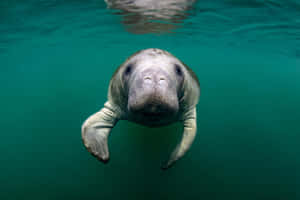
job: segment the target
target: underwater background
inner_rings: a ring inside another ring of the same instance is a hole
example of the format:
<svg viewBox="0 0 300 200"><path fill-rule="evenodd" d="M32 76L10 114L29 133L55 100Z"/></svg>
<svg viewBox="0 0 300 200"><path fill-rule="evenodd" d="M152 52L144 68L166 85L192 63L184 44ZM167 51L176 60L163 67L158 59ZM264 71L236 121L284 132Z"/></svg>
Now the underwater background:
<svg viewBox="0 0 300 200"><path fill-rule="evenodd" d="M123 17L129 14L108 8L103 0L0 0L0 122L1 132L0 153L0 199L74 199L183 199L278 200L300 200L300 0L200 0L191 6L180 20L165 23L173 25L172 29L136 31L135 21L125 22ZM182 130L181 123L159 128L148 128L126 121L120 121L113 129L109 139L110 161L106 166L88 153L81 142L81 126L86 118L100 109L106 101L108 83L115 69L129 56L137 50L154 47L169 51L193 69L200 80L201 90L200 102L197 107L198 123L197 137L190 151L169 170L161 171L160 166L180 139Z"/></svg>

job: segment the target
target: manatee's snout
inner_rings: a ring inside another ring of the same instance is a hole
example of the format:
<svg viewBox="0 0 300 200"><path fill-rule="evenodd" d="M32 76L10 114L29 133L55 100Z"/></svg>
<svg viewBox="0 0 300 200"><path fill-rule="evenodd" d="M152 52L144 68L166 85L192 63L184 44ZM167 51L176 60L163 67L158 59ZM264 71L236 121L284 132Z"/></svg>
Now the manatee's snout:
<svg viewBox="0 0 300 200"><path fill-rule="evenodd" d="M160 116L171 116L177 113L179 105L178 106L178 101L176 85L176 81L169 75L167 71L161 70L163 69L153 67L137 73L131 84L129 89L128 104L128 110L133 113L137 113L142 115L151 117Z"/></svg>

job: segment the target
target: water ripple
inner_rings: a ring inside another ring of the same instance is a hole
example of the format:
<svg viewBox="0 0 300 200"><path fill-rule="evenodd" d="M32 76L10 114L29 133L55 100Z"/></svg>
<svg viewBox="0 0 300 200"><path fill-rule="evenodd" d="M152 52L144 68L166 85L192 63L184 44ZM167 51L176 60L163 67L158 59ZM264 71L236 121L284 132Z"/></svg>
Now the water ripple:
<svg viewBox="0 0 300 200"><path fill-rule="evenodd" d="M215 1L203 0L199 1L189 0L165 0L155 4L151 1L127 0L106 0L106 4L103 0L90 0L86 1L74 0L66 1L60 0L32 0L24 2L20 0L0 1L0 50L14 43L35 38L44 38L50 41L58 40L63 41L67 38L102 38L112 36L120 39L127 31L134 34L173 33L168 36L175 36L179 40L185 40L185 36L191 40L200 42L211 41L222 41L229 44L235 43L254 42L261 45L268 44L276 45L294 52L299 52L300 40L300 1L294 0L231 0Z"/></svg>

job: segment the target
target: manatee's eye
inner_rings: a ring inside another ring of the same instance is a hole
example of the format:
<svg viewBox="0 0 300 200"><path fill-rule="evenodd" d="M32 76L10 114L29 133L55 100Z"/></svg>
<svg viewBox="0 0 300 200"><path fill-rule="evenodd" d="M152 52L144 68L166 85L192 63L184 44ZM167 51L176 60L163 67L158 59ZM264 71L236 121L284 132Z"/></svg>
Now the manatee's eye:
<svg viewBox="0 0 300 200"><path fill-rule="evenodd" d="M132 64L128 64L124 72L124 73L127 77L132 71L133 65Z"/></svg>
<svg viewBox="0 0 300 200"><path fill-rule="evenodd" d="M178 76L182 76L183 74L181 67L177 64L175 64L175 71Z"/></svg>

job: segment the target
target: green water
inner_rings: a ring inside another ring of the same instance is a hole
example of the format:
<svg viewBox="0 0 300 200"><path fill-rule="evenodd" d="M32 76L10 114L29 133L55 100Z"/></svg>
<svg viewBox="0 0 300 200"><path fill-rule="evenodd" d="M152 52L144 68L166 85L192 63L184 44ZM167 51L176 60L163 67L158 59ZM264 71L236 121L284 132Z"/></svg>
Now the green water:
<svg viewBox="0 0 300 200"><path fill-rule="evenodd" d="M0 146L0 199L170 199L183 199L278 200L300 200L300 97L300 1L214 1L199 1L177 28L169 33L153 34L135 34L126 31L120 15L106 8L105 2L93 0L83 1L4 1L0 1L0 112L1 139ZM109 141L111 160L106 166L86 152L81 140L81 125L87 117L101 108L106 100L107 89L110 78L116 68L130 55L138 50L151 47L162 48L172 53L192 68L198 76L201 86L201 95L198 107L198 135L189 153L172 168L166 171L160 171L160 165L167 157L181 136L182 127L178 123L168 127L151 129L125 121L120 121L112 131Z"/></svg>

